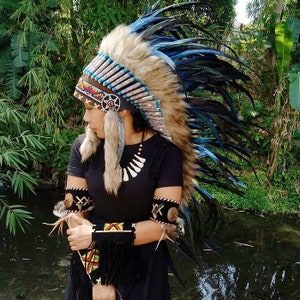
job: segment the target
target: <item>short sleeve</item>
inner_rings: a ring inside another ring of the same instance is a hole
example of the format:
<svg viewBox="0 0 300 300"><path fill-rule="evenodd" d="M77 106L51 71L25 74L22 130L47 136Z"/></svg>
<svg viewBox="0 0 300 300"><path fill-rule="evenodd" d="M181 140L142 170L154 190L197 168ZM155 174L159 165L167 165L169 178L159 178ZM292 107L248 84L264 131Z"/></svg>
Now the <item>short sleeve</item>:
<svg viewBox="0 0 300 300"><path fill-rule="evenodd" d="M163 159L161 163L159 174L157 185L157 187L180 186L184 185L183 184L183 170L182 155L180 150L173 144L169 143L164 152L165 152Z"/></svg>
<svg viewBox="0 0 300 300"><path fill-rule="evenodd" d="M74 142L71 148L71 150L68 167L67 170L67 175L73 175L73 176L85 178L84 168L84 164L81 161L80 147L82 142L84 138L84 135L81 135L77 137L77 138Z"/></svg>

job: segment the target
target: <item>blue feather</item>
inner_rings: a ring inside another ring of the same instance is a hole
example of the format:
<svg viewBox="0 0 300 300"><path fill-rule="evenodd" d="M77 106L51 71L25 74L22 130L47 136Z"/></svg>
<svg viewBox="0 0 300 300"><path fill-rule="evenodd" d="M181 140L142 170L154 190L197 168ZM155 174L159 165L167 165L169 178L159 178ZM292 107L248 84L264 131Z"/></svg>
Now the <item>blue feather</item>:
<svg viewBox="0 0 300 300"><path fill-rule="evenodd" d="M154 51L156 50L152 51L152 55L156 56L163 60L164 62L165 60L165 63L169 65L172 70L174 71L176 70L176 66L173 60L169 57L163 53L159 51Z"/></svg>
<svg viewBox="0 0 300 300"><path fill-rule="evenodd" d="M159 8L160 1L156 1L152 6L148 8L140 18L129 25L132 33L136 33L148 43L153 55L165 62L177 76L187 105L187 112L188 118L187 125L191 130L191 142L199 160L195 162L197 170L196 180L200 183L210 184L220 187L236 194L241 195L240 187L245 187L244 183L235 177L234 172L241 169L240 162L244 160L251 168L250 153L243 141L252 142L245 129L246 123L241 121L231 92L240 92L244 94L253 102L251 95L239 82L247 82L250 78L234 66L245 66L250 70L237 56L233 50L219 41L206 30L179 16L169 15L170 12L182 9L192 8L196 5L203 5L207 3L203 0L174 4L163 8ZM203 232L204 218L198 199L202 199L215 213L209 214L208 219L213 219L221 213L217 200L207 191L196 183L193 195L188 208L183 207L183 213L191 242L191 246L194 251L197 244L198 231ZM193 29L197 29L201 36L193 37ZM224 52L219 50L221 45L230 51ZM188 252L186 247L182 243L182 249ZM122 148L122 141L120 141L120 156ZM209 99L201 98L204 93ZM213 44L220 47L212 47Z"/></svg>
<svg viewBox="0 0 300 300"><path fill-rule="evenodd" d="M199 156L204 157L208 157L206 156L210 157L217 165L219 162L219 161L216 155L204 147L205 146L199 145L194 145L194 150L195 148L198 152Z"/></svg>

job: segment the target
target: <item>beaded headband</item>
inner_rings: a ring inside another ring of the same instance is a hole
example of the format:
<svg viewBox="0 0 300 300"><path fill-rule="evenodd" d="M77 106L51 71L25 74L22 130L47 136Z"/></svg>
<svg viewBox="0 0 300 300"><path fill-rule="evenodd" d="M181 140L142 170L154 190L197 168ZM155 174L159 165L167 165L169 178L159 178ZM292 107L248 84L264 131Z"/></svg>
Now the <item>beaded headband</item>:
<svg viewBox="0 0 300 300"><path fill-rule="evenodd" d="M164 125L164 121L160 106L160 101L153 96L146 85L135 77L128 69L115 62L107 55L100 52L89 64L83 71L83 75L78 81L74 95L82 101L89 104L93 103L96 108L102 109L106 112L110 110L118 111L121 109L136 110L140 111L142 115L152 129L159 132L165 137L170 138L170 137ZM111 93L104 91L105 88L113 92Z"/></svg>
<svg viewBox="0 0 300 300"><path fill-rule="evenodd" d="M96 81L89 77L84 73L79 80L75 88L74 96L86 104L91 105L98 109L108 112L109 110L118 111L121 109L131 110L132 111L136 111L137 109L122 97L117 95L113 93L108 89L103 86Z"/></svg>

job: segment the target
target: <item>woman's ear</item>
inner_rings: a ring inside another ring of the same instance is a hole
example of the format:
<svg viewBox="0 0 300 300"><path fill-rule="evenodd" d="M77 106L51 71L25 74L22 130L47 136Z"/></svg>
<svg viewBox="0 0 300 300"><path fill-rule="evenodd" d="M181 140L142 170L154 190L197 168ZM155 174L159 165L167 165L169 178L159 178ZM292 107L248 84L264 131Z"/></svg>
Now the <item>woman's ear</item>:
<svg viewBox="0 0 300 300"><path fill-rule="evenodd" d="M129 110L119 110L119 112L118 112L121 118L123 118L126 114L130 112Z"/></svg>

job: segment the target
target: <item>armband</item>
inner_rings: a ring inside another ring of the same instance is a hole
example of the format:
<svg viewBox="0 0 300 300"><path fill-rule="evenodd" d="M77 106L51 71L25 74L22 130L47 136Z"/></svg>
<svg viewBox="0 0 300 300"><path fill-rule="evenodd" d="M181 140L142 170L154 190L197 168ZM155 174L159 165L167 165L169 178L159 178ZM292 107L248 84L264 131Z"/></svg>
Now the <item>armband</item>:
<svg viewBox="0 0 300 300"><path fill-rule="evenodd" d="M156 222L163 224L175 224L178 217L178 214L179 202L172 200L158 197L154 197L153 200L152 209L150 219Z"/></svg>
<svg viewBox="0 0 300 300"><path fill-rule="evenodd" d="M93 226L92 239L95 242L109 241L117 243L128 242L132 242L135 238L136 223L125 222L121 222L123 223L110 223L98 224Z"/></svg>
<svg viewBox="0 0 300 300"><path fill-rule="evenodd" d="M56 203L53 210L53 214L59 218L57 221L51 224L45 223L43 224L49 225L54 227L49 234L49 235L57 228L59 229L59 233L62 233L64 223L66 222L70 212L85 212L93 210L94 206L94 202L89 194L87 189L73 188L69 188L65 190L65 199L60 201Z"/></svg>
<svg viewBox="0 0 300 300"><path fill-rule="evenodd" d="M65 206L68 211L77 212L84 212L93 210L94 206L94 201L89 194L88 190L83 188L81 189L73 188L69 188L65 190L65 198L63 202Z"/></svg>

